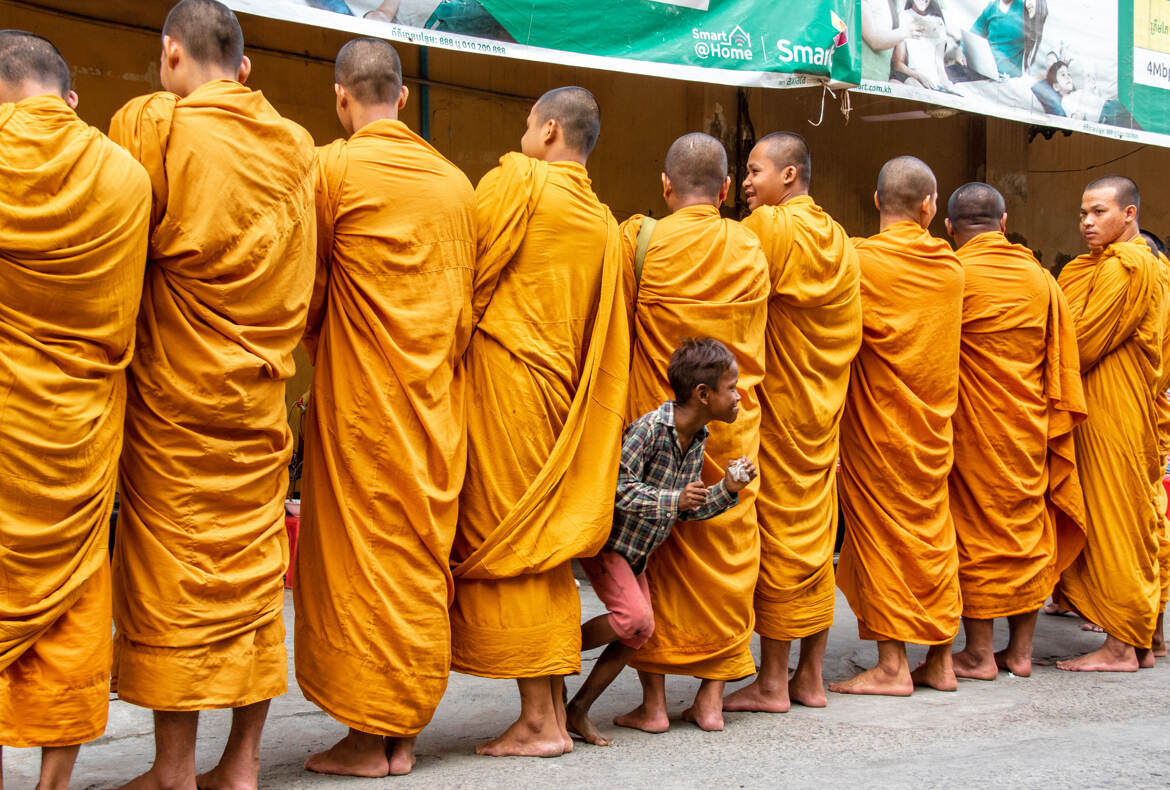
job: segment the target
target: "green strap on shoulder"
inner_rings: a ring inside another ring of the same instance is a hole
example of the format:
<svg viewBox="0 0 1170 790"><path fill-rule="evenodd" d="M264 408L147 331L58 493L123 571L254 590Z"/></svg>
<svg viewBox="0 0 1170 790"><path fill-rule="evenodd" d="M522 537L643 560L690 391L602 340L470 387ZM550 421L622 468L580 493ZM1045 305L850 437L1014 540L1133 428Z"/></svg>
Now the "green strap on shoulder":
<svg viewBox="0 0 1170 790"><path fill-rule="evenodd" d="M636 300L646 256L647 251L657 220L651 217L644 217L637 237L634 264L635 285L634 296Z"/></svg>

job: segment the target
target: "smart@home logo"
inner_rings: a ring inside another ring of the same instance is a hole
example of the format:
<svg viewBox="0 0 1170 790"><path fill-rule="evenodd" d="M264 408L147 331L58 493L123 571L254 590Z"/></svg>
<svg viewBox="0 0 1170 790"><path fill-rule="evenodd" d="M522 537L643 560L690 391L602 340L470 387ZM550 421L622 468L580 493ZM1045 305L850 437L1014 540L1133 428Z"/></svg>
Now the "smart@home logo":
<svg viewBox="0 0 1170 790"><path fill-rule="evenodd" d="M723 32L710 32L694 28L691 35L694 40L694 50L697 57L703 60L714 59L751 61L753 57L751 37L738 25L731 30Z"/></svg>

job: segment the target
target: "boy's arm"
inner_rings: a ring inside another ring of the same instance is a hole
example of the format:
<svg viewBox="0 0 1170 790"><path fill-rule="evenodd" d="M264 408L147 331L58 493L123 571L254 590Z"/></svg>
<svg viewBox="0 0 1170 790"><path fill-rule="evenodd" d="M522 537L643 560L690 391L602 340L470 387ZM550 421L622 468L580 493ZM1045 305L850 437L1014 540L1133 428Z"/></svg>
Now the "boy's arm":
<svg viewBox="0 0 1170 790"><path fill-rule="evenodd" d="M709 519L719 515L735 506L738 502L738 494L730 492L726 486L726 481L722 479L716 484L708 488L708 494L706 502L699 507L679 514L679 519L687 521L700 521Z"/></svg>
<svg viewBox="0 0 1170 790"><path fill-rule="evenodd" d="M615 499L615 509L651 519L677 518L681 491L662 489L645 483L642 478L649 463L652 435L649 429L642 425L632 424L624 434L618 481Z"/></svg>

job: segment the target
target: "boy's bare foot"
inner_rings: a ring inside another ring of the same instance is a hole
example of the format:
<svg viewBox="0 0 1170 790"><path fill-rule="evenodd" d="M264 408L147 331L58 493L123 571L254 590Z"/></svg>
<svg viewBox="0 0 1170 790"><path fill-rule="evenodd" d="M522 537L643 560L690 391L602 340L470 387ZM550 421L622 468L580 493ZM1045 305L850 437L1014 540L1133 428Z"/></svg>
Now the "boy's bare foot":
<svg viewBox="0 0 1170 790"><path fill-rule="evenodd" d="M965 650L956 652L952 656L954 674L958 677L988 681L995 680L998 675L998 668L995 655L975 655Z"/></svg>
<svg viewBox="0 0 1170 790"><path fill-rule="evenodd" d="M957 690L958 686L951 653L949 649L934 652L911 673L912 682L918 686L925 686L941 691L952 692Z"/></svg>
<svg viewBox="0 0 1170 790"><path fill-rule="evenodd" d="M1154 652L1149 648L1136 650L1136 655L1140 669L1154 668L1156 663Z"/></svg>
<svg viewBox="0 0 1170 790"><path fill-rule="evenodd" d="M1014 654L1008 648L995 653L995 661L998 668L1005 669L1017 677L1030 677L1033 666L1033 661L1031 656L1023 656ZM956 661L956 674L959 674L957 665Z"/></svg>
<svg viewBox="0 0 1170 790"><path fill-rule="evenodd" d="M364 733L356 736L351 732L327 750L316 753L307 758L304 765L305 770L322 774L343 775L373 778L385 777L389 774L390 766L386 751L385 740L379 736ZM205 775L197 780L200 788L215 786L203 783Z"/></svg>
<svg viewBox="0 0 1170 790"><path fill-rule="evenodd" d="M590 719L586 710L571 703L566 708L566 725L569 732L579 736L588 743L598 746L610 746L612 741L602 735Z"/></svg>
<svg viewBox="0 0 1170 790"><path fill-rule="evenodd" d="M1056 662L1059 670L1071 671L1136 672L1140 667L1134 648L1108 636L1105 643L1096 650L1074 659Z"/></svg>
<svg viewBox="0 0 1170 790"><path fill-rule="evenodd" d="M755 712L784 713L789 711L791 705L789 694L788 684L773 686L767 686L758 678L751 683L726 696L723 701L723 710L727 712Z"/></svg>
<svg viewBox="0 0 1170 790"><path fill-rule="evenodd" d="M665 711L648 711L644 703L627 714L620 715L614 718L613 723L618 726L636 729L653 734L664 733L669 729L669 720Z"/></svg>
<svg viewBox="0 0 1170 790"><path fill-rule="evenodd" d="M722 731L724 727L724 722L721 709L710 710L706 708L701 708L697 700L696 703L682 713L682 718L697 725L701 729L705 731Z"/></svg>
<svg viewBox="0 0 1170 790"><path fill-rule="evenodd" d="M788 693L791 701L811 708L820 708L827 706L827 697L822 676L818 668L806 670L799 665L788 683Z"/></svg>
<svg viewBox="0 0 1170 790"><path fill-rule="evenodd" d="M553 716L550 720L545 726L537 728L522 720L515 721L505 732L495 739L476 746L476 753L480 755L499 756L558 757L565 752L561 728Z"/></svg>
<svg viewBox="0 0 1170 790"><path fill-rule="evenodd" d="M416 738L388 738L386 747L389 769L389 775L397 776L410 774L417 761L414 752Z"/></svg>
<svg viewBox="0 0 1170 790"><path fill-rule="evenodd" d="M903 696L910 696L913 692L914 683L909 672L892 672L880 665L862 672L847 681L830 683L828 687L830 692L848 694Z"/></svg>

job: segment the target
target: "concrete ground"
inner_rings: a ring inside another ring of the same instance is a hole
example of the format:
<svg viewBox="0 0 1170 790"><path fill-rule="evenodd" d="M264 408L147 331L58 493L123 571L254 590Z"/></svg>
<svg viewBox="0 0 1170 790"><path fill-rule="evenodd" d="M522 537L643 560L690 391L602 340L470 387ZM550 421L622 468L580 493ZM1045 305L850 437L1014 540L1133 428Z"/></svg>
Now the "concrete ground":
<svg viewBox="0 0 1170 790"><path fill-rule="evenodd" d="M515 717L517 700L514 684L454 674L432 724L418 739L418 766L410 777L365 780L320 776L302 771L304 757L333 743L345 730L292 689L273 703L264 738L261 788L490 788L608 786L638 788L810 787L1163 788L1170 786L1170 660L1133 674L1074 674L1039 665L1030 680L1002 674L996 682L962 681L956 694L917 690L912 698L874 698L831 695L827 709L795 708L787 714L727 714L723 733L705 733L677 719L698 686L692 678L668 678L668 698L675 721L669 734L651 735L611 726L612 717L635 706L640 700L636 675L628 669L595 707L595 718L616 743L607 749L577 743L574 753L555 759L476 757L473 746L501 732ZM81 749L73 788L111 788L128 780L149 766L153 753L150 713L114 700L106 735ZM876 650L856 637L856 622L840 594L825 667L826 680L844 679L875 662ZM1098 646L1102 637L1079 631L1079 619L1041 616L1037 631L1036 658L1066 657ZM198 770L212 767L226 739L230 713L219 711L203 715L199 745ZM39 756L35 750L4 749L5 787L12 790L34 786ZM582 582L582 601L586 617L603 611L591 589ZM292 683L292 594L285 597ZM997 646L1006 641L1006 624L997 625ZM912 648L912 664L926 649ZM587 672L596 651L583 664Z"/></svg>

